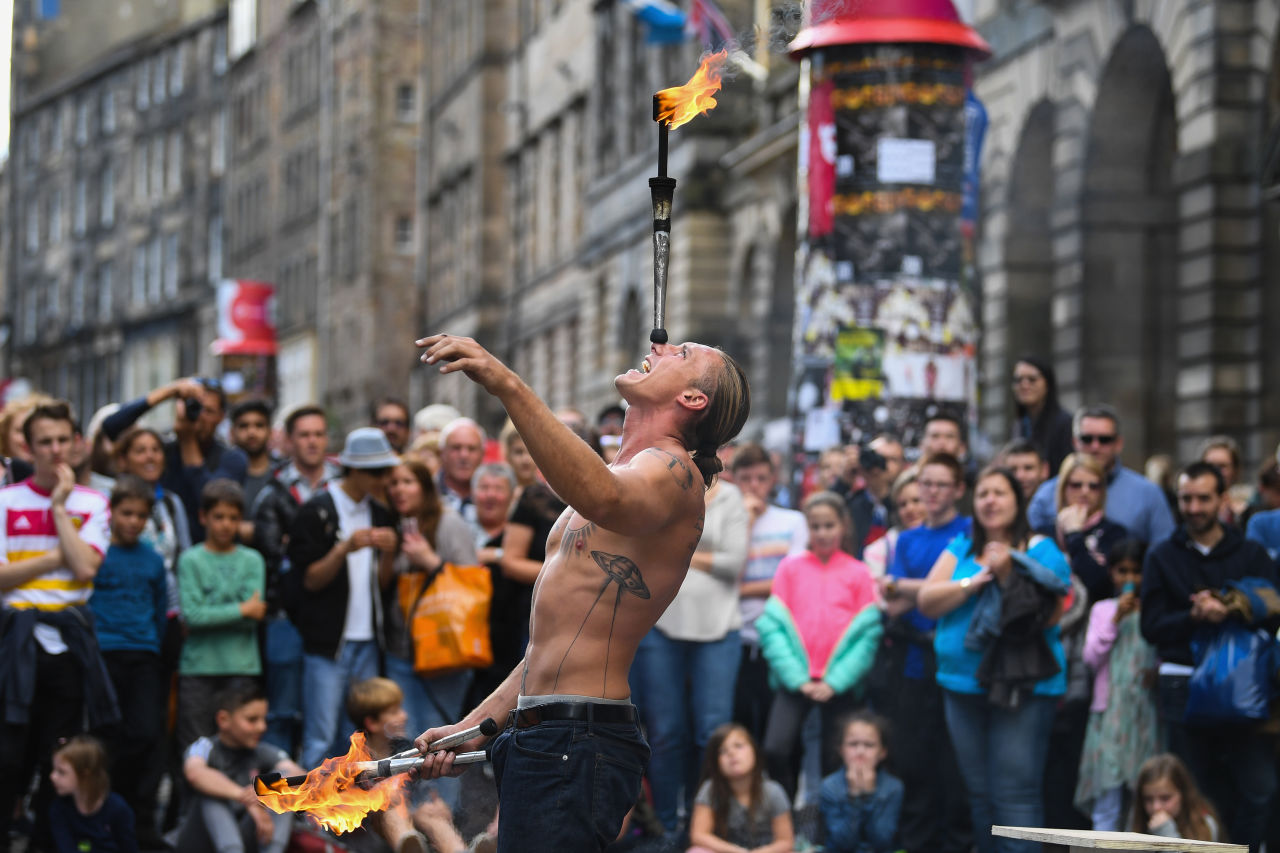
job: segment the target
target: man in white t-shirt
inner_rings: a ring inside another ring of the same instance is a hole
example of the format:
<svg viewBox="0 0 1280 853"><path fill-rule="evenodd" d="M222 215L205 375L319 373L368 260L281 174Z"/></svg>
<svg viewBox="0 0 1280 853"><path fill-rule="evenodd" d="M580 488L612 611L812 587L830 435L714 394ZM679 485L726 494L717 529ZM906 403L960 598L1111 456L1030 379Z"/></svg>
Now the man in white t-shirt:
<svg viewBox="0 0 1280 853"><path fill-rule="evenodd" d="M808 529L803 513L769 503L777 481L777 473L770 454L757 444L746 444L737 449L731 465L734 481L742 492L751 522L750 542L746 567L741 579L740 596L742 653L736 689L734 719L747 727L760 744L763 740L773 693L768 684L769 668L761 653L755 622L764 609L778 565L785 557L803 552L808 545Z"/></svg>
<svg viewBox="0 0 1280 853"><path fill-rule="evenodd" d="M52 850L47 814L53 791L48 781L52 752L60 740L82 731L86 708L91 726L118 720L115 696L107 680L92 629L92 617L85 606L92 591L93 581L109 543L107 497L77 484L68 459L76 429L69 405L61 401L35 407L22 428L33 456L34 474L28 479L0 490L0 638L0 704L4 705L0 725L0 845L6 844L15 800L24 794L34 768L39 764L41 785L31 806L37 818L31 846Z"/></svg>
<svg viewBox="0 0 1280 853"><path fill-rule="evenodd" d="M329 482L300 508L291 529L288 552L291 569L282 580L299 602L290 614L301 636L304 650L302 765L311 768L327 755L346 751L345 744L338 741L344 700L350 685L377 675L381 630L380 579L388 583L398 540L389 510L372 498L398 461L381 430L369 426L351 431L338 461L343 469L341 478Z"/></svg>

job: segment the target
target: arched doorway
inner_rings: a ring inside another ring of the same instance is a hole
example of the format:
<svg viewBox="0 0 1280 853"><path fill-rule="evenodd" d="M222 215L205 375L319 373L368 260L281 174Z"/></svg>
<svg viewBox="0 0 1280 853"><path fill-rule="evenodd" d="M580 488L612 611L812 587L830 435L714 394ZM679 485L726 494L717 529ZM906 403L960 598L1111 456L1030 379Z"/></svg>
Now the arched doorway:
<svg viewBox="0 0 1280 853"><path fill-rule="evenodd" d="M1178 147L1175 102L1163 49L1150 29L1136 25L1120 38L1098 84L1098 94L1087 142L1081 216L1083 224L1079 386L1084 402L1106 402L1116 407L1125 421L1126 462L1137 466L1149 453L1177 451L1174 411L1177 359L1177 203L1171 171Z"/></svg>
<svg viewBox="0 0 1280 853"><path fill-rule="evenodd" d="M1051 102L1042 100L1030 112L1022 130L1009 181L1006 207L1008 224L1004 250L1006 283L1006 312L1007 334L1004 358L997 361L998 374L991 378L1000 400L1008 400L1006 416L1012 417L1012 399L1006 390L1013 362L1025 354L1053 361L1052 295L1054 268L1050 214L1054 189L1053 151L1055 110Z"/></svg>
<svg viewBox="0 0 1280 853"><path fill-rule="evenodd" d="M630 288L627 293L623 307L618 338L616 372L620 373L637 366L644 352L643 343L645 336L644 322L642 318L639 292L639 288Z"/></svg>

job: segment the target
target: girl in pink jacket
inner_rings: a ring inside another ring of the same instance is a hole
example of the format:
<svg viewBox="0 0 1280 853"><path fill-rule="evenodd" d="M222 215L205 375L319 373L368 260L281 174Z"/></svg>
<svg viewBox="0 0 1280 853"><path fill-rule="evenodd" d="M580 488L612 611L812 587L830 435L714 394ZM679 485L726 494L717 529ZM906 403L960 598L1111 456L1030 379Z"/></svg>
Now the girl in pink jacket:
<svg viewBox="0 0 1280 853"><path fill-rule="evenodd" d="M838 731L841 718L862 704L862 684L876 654L882 630L874 583L866 566L843 549L852 528L843 499L830 491L811 494L802 507L809 529L809 550L784 559L779 565L764 612L757 622L762 651L770 667L770 682L777 689L767 724L764 747L767 769L794 800L801 752L800 745L802 722L815 704L821 709L824 747ZM833 750L823 748L823 774L829 774L840 764Z"/></svg>

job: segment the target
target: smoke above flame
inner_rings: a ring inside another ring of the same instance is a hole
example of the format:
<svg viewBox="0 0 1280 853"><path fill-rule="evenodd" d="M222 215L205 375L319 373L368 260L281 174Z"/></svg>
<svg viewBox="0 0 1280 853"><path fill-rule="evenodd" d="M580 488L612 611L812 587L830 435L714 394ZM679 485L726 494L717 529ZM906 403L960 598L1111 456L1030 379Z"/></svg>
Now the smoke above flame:
<svg viewBox="0 0 1280 853"><path fill-rule="evenodd" d="M262 804L276 813L303 812L321 826L339 834L354 831L372 811L384 811L403 801L408 776L401 774L387 777L368 787L356 782L360 769L355 763L372 759L362 732L352 734L349 751L346 755L327 759L318 767L309 772L301 785L289 786L283 779L269 786L266 792L259 791L259 799Z"/></svg>
<svg viewBox="0 0 1280 853"><path fill-rule="evenodd" d="M698 69L685 85L657 91L658 109L657 121L666 123L669 129L674 129L686 123L699 114L704 115L717 105L714 95L721 89L722 69L728 57L728 50L721 50L704 57Z"/></svg>

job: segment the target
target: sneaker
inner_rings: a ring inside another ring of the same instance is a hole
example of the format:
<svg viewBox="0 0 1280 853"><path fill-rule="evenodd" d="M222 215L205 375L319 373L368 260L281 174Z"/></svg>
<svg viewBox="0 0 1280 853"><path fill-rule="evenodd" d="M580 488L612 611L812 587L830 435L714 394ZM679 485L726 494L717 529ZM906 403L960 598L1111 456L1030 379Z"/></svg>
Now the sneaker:
<svg viewBox="0 0 1280 853"><path fill-rule="evenodd" d="M411 831L402 836L397 845L396 853L430 853L430 849L424 835L417 831Z"/></svg>

